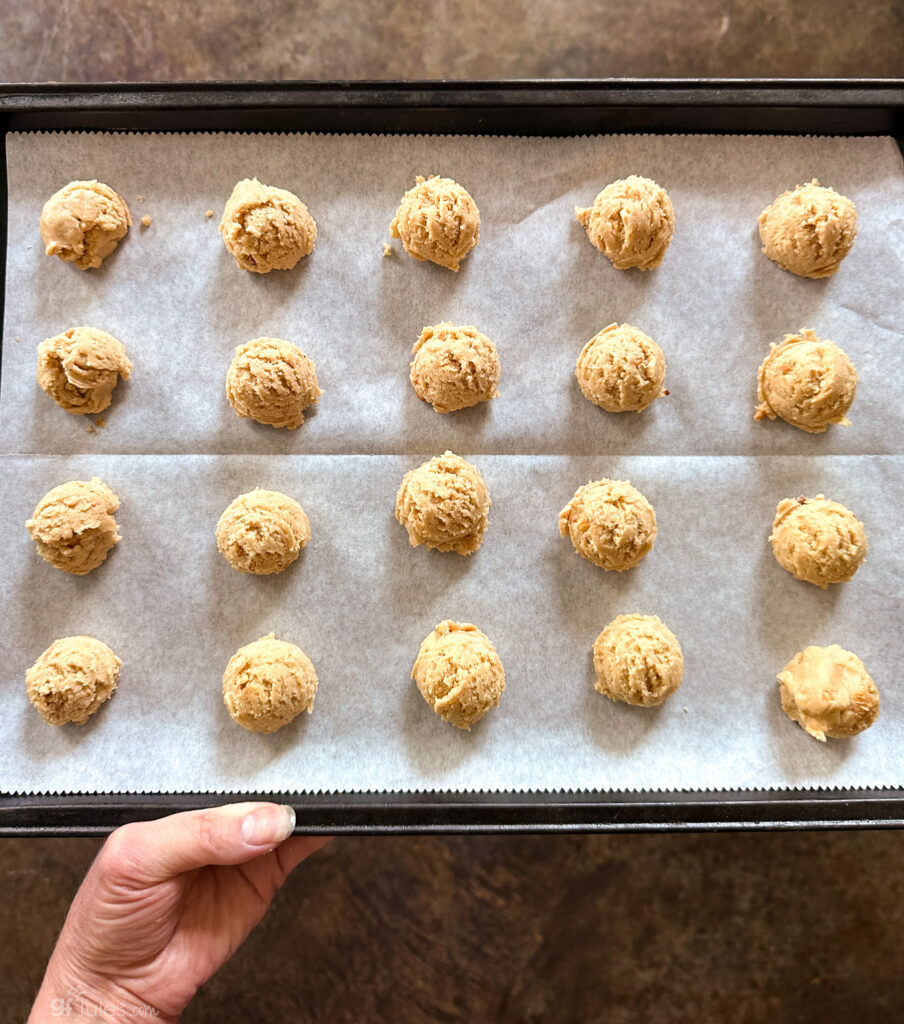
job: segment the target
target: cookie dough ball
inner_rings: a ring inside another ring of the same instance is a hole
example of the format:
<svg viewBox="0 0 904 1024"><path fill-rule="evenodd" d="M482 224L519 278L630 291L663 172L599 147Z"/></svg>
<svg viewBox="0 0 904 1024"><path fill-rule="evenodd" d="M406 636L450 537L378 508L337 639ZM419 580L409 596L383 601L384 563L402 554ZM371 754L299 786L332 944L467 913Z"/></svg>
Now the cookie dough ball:
<svg viewBox="0 0 904 1024"><path fill-rule="evenodd" d="M224 210L219 229L227 249L234 257L239 267L254 273L265 274L273 270L289 270L313 251L317 233L316 225L307 208L295 194L285 190L261 184L257 179L244 179L236 184Z"/></svg>
<svg viewBox="0 0 904 1024"><path fill-rule="evenodd" d="M569 536L575 549L580 555L603 569L622 572L638 565L653 547L657 531L656 517L653 508L643 495L627 481L601 479L589 483L579 488L572 499L559 514L559 531L561 536Z"/></svg>
<svg viewBox="0 0 904 1024"><path fill-rule="evenodd" d="M831 341L822 341L812 330L804 329L795 334L786 335L781 345L771 344L769 353L758 370L758 403L754 416L755 420L779 417L795 427L810 433L822 433L829 424L851 425L846 415L854 400L858 379L856 370L845 352Z"/></svg>
<svg viewBox="0 0 904 1024"><path fill-rule="evenodd" d="M74 575L85 575L103 563L109 552L120 539L114 514L119 507L119 500L112 490L96 477L89 481L70 481L52 489L39 502L32 517L25 524L36 546L39 555L50 564Z"/></svg>
<svg viewBox="0 0 904 1024"><path fill-rule="evenodd" d="M442 719L461 729L468 730L492 708L498 706L505 687L503 666L494 646L487 636L474 625L446 620L437 625L422 643L411 674L425 700Z"/></svg>
<svg viewBox="0 0 904 1024"><path fill-rule="evenodd" d="M678 640L657 616L632 614L619 616L607 625L597 637L593 646L593 656L597 679L594 688L611 700L646 707L659 705L680 687L683 676L683 654Z"/></svg>
<svg viewBox="0 0 904 1024"><path fill-rule="evenodd" d="M301 649L290 643L278 640L272 633L239 649L229 662L223 676L223 698L230 715L236 723L253 732L272 733L286 725L304 711L312 712L318 681L313 664Z"/></svg>
<svg viewBox="0 0 904 1024"><path fill-rule="evenodd" d="M777 507L770 538L776 559L781 566L796 578L826 589L829 585L849 581L855 574L866 557L868 545L866 531L861 521L845 506L818 494L815 498L800 497L781 501Z"/></svg>
<svg viewBox="0 0 904 1024"><path fill-rule="evenodd" d="M133 366L122 343L110 334L92 327L75 327L40 343L38 347L37 383L63 409L76 415L97 414L110 406L113 392L120 378L129 380Z"/></svg>
<svg viewBox="0 0 904 1024"><path fill-rule="evenodd" d="M577 360L575 373L582 392L589 401L609 412L642 411L656 399L666 394L664 383L666 368L664 355L656 342L632 325L613 323L602 330L585 345Z"/></svg>
<svg viewBox="0 0 904 1024"><path fill-rule="evenodd" d="M251 418L257 422L279 428L295 429L303 423L305 410L319 399L322 392L318 384L314 363L296 346L280 339L263 337L237 347L227 375L226 392L229 401L239 418Z"/></svg>
<svg viewBox="0 0 904 1024"><path fill-rule="evenodd" d="M854 654L837 645L825 647L810 646L795 655L778 675L782 707L786 714L814 738L824 742L826 738L847 738L862 732L874 723L879 713L879 693L863 662Z"/></svg>
<svg viewBox="0 0 904 1024"><path fill-rule="evenodd" d="M816 179L809 183L782 193L758 217L759 231L765 255L783 269L802 277L816 279L833 276L853 245L857 232L856 208L851 200L830 188L821 187Z"/></svg>
<svg viewBox="0 0 904 1024"><path fill-rule="evenodd" d="M233 567L240 572L262 575L280 573L294 562L311 537L309 521L301 506L291 498L279 492L260 489L255 489L236 498L223 513L216 527L216 537L219 550Z"/></svg>
<svg viewBox="0 0 904 1024"><path fill-rule="evenodd" d="M448 178L433 176L426 179L418 175L414 187L405 193L390 227L390 237L401 239L405 251L418 261L428 261L457 272L461 262L478 243L480 222L479 211L471 195L459 184Z"/></svg>
<svg viewBox="0 0 904 1024"><path fill-rule="evenodd" d="M443 552L454 551L461 555L470 555L479 548L489 521L488 516L491 503L484 481L476 467L449 450L405 474L397 495L395 513L397 521L407 530L411 546L420 545Z"/></svg>
<svg viewBox="0 0 904 1024"><path fill-rule="evenodd" d="M107 645L91 636L70 636L56 640L26 672L26 690L28 698L47 723L54 725L62 725L67 723L84 724L114 692L119 680L121 661Z"/></svg>
<svg viewBox="0 0 904 1024"><path fill-rule="evenodd" d="M414 358L410 367L410 380L419 398L432 406L438 413L446 413L473 406L497 397L500 368L498 353L493 342L473 326L456 326L447 321L433 326L425 327L413 349Z"/></svg>
<svg viewBox="0 0 904 1024"><path fill-rule="evenodd" d="M106 184L94 180L70 182L50 198L43 207L40 220L40 229L47 255L56 255L63 261L72 262L81 270L100 267L104 259L113 252L132 224L129 208L123 198Z"/></svg>
<svg viewBox="0 0 904 1024"><path fill-rule="evenodd" d="M615 267L622 270L633 268L645 271L659 266L671 241L674 229L674 210L667 192L652 180L633 175L606 186L597 196L592 206L584 209L575 206L575 215L584 228L591 243L608 257Z"/></svg>

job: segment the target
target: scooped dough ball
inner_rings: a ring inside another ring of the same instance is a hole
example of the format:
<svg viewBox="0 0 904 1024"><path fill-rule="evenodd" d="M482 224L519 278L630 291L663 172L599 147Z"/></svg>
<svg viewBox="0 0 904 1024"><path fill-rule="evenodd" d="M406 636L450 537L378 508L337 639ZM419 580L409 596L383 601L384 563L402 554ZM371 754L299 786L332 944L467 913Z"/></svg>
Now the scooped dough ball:
<svg viewBox="0 0 904 1024"><path fill-rule="evenodd" d="M91 636L68 636L55 641L26 672L26 690L28 698L47 723L54 725L62 725L67 723L84 724L113 693L117 686L122 662L107 645Z"/></svg>
<svg viewBox="0 0 904 1024"><path fill-rule="evenodd" d="M795 655L778 675L782 707L786 714L814 738L824 742L826 738L845 738L853 736L870 727L878 717L880 700L878 691L864 664L857 656L837 645L825 647L810 646Z"/></svg>
<svg viewBox="0 0 904 1024"><path fill-rule="evenodd" d="M646 178L633 175L609 184L598 194L592 206L584 209L575 206L575 215L584 228L591 243L608 257L615 267L622 270L633 268L645 271L659 266L672 239L674 228L674 209L667 192L655 182Z"/></svg>
<svg viewBox="0 0 904 1024"><path fill-rule="evenodd" d="M272 633L239 649L227 665L222 681L224 701L231 716L236 723L253 732L272 733L286 725L303 711L312 712L318 681L313 664L301 649L293 644L275 639Z"/></svg>
<svg viewBox="0 0 904 1024"><path fill-rule="evenodd" d="M418 175L414 187L406 192L390 227L390 237L401 239L406 252L418 261L428 261L457 272L461 262L478 243L480 222L479 211L471 195L460 185L451 179L434 176L425 179Z"/></svg>
<svg viewBox="0 0 904 1024"><path fill-rule="evenodd" d="M405 474L396 497L396 518L408 533L410 544L415 547L420 545L443 552L454 551L461 555L470 555L479 548L489 521L488 516L491 503L485 484L477 468L451 451L446 451Z"/></svg>
<svg viewBox="0 0 904 1024"><path fill-rule="evenodd" d="M781 501L777 507L770 538L776 559L781 566L796 578L826 589L831 584L850 581L866 557L868 545L866 531L861 521L844 505L825 499L821 493L814 498L800 497Z"/></svg>
<svg viewBox="0 0 904 1024"><path fill-rule="evenodd" d="M505 687L503 666L494 646L487 636L474 625L446 620L437 625L422 643L411 674L425 700L442 719L461 729L467 730L492 708L498 706Z"/></svg>
<svg viewBox="0 0 904 1024"><path fill-rule="evenodd" d="M656 399L666 394L664 383L666 368L664 355L656 342L632 325L613 323L602 330L585 345L577 360L575 373L582 392L589 401L609 412L642 411Z"/></svg>
<svg viewBox="0 0 904 1024"><path fill-rule="evenodd" d="M291 498L279 492L260 489L255 489L236 498L224 511L216 527L216 537L219 550L233 567L240 572L261 575L280 573L295 561L311 537L309 521L301 506Z"/></svg>
<svg viewBox="0 0 904 1024"><path fill-rule="evenodd" d="M585 558L604 569L619 572L635 567L652 550L657 531L655 511L645 497L627 481L601 479L589 483L579 488L572 499L559 514L559 531L561 536L569 536L576 551Z"/></svg>
<svg viewBox="0 0 904 1024"><path fill-rule="evenodd" d="M607 625L598 636L593 646L593 656L597 679L595 687L600 693L612 700L647 707L659 705L680 687L683 676L683 654L678 640L657 616L632 614L619 616Z"/></svg>
<svg viewBox="0 0 904 1024"><path fill-rule="evenodd" d="M425 327L413 349L414 358L410 367L410 380L419 398L432 406L438 413L446 413L473 406L497 397L500 368L498 353L493 342L473 326L456 326L447 321L433 326Z"/></svg>
<svg viewBox="0 0 904 1024"><path fill-rule="evenodd" d="M263 337L237 347L227 375L226 392L229 401L239 418L250 418L260 423L279 428L295 429L303 423L305 411L312 403L316 403L322 392L318 384L314 363L296 346L280 339Z"/></svg>
<svg viewBox="0 0 904 1024"><path fill-rule="evenodd" d="M822 433L829 424L851 425L846 415L854 400L858 379L856 370L845 352L831 341L822 341L812 330L804 329L795 334L786 335L781 345L771 344L769 353L758 370L758 404L754 415L755 419L779 417L795 427L810 433Z"/></svg>
<svg viewBox="0 0 904 1024"><path fill-rule="evenodd" d="M37 383L63 409L77 415L97 414L110 406L113 392L120 378L129 380L133 366L122 343L110 334L92 327L75 327L40 343L38 350Z"/></svg>
<svg viewBox="0 0 904 1024"><path fill-rule="evenodd" d="M855 205L851 200L830 188L823 187L815 180L783 193L758 216L759 231L765 254L781 268L802 277L816 279L833 276L853 245L857 232L857 217Z"/></svg>
<svg viewBox="0 0 904 1024"><path fill-rule="evenodd" d="M96 477L88 481L70 481L52 489L39 501L32 518L24 523L36 545L38 553L47 563L74 575L86 575L102 563L111 549L120 539L114 514L119 507L119 500L112 490Z"/></svg>
<svg viewBox="0 0 904 1024"><path fill-rule="evenodd" d="M224 210L219 229L227 249L234 257L239 267L254 273L265 274L273 270L288 270L313 251L317 234L316 224L304 203L291 192L262 184L256 179L244 179L236 184Z"/></svg>
<svg viewBox="0 0 904 1024"><path fill-rule="evenodd" d="M40 229L47 255L56 255L63 261L72 262L81 270L100 267L104 259L113 252L132 224L129 208L123 198L106 184L93 180L71 182L54 194L43 206L40 221Z"/></svg>

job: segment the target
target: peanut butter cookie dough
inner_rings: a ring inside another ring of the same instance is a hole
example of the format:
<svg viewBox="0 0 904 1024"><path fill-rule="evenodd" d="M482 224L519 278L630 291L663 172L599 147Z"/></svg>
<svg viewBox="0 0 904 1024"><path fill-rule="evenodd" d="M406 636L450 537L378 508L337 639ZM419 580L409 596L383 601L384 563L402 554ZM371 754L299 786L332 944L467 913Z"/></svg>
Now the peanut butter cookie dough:
<svg viewBox="0 0 904 1024"><path fill-rule="evenodd" d="M315 222L304 203L295 194L282 189L264 185L256 179L244 179L236 184L224 210L219 229L227 249L234 257L239 267L254 273L265 274L271 271L292 269L300 260L314 250L317 231Z"/></svg>
<svg viewBox="0 0 904 1024"><path fill-rule="evenodd" d="M26 672L26 690L28 698L47 723L54 725L62 725L67 723L84 724L116 690L122 662L107 645L91 636L68 636L55 641Z"/></svg>
<svg viewBox="0 0 904 1024"><path fill-rule="evenodd" d="M227 665L222 681L224 702L230 715L237 724L252 732L272 733L286 725L303 712L312 712L318 681L314 667L307 655L298 646L276 639L272 633L239 649Z"/></svg>
<svg viewBox="0 0 904 1024"><path fill-rule="evenodd" d="M598 692L612 700L645 707L657 706L678 689L682 681L684 664L682 651L678 640L657 616L632 614L619 616L607 625L598 636L593 646L594 665L597 675L595 686Z"/></svg>
<svg viewBox="0 0 904 1024"><path fill-rule="evenodd" d="M778 675L782 707L786 714L817 740L824 742L828 738L849 738L869 728L878 717L880 701L879 693L863 662L857 656L837 645L824 647L810 646L795 655Z"/></svg>
<svg viewBox="0 0 904 1024"><path fill-rule="evenodd" d="M643 411L656 399L667 394L664 385L666 367L664 355L655 341L632 325L612 323L601 331L585 345L577 360L575 372L581 391L589 401L609 412Z"/></svg>
<svg viewBox="0 0 904 1024"><path fill-rule="evenodd" d="M217 548L237 571L259 575L280 573L294 562L311 537L309 521L301 505L283 493L258 488L236 498L224 511L216 527Z"/></svg>
<svg viewBox="0 0 904 1024"><path fill-rule="evenodd" d="M763 253L781 268L803 278L818 279L834 275L853 245L857 232L857 217L855 205L851 200L830 188L820 186L817 180L780 194L760 215L758 221Z"/></svg>
<svg viewBox="0 0 904 1024"><path fill-rule="evenodd" d="M103 563L109 552L120 539L114 514L119 507L119 500L112 490L96 477L89 481L70 481L54 488L44 495L25 525L35 544L39 555L52 566L75 575L85 575Z"/></svg>
<svg viewBox="0 0 904 1024"><path fill-rule="evenodd" d="M759 368L757 393L759 401L754 414L755 420L779 417L793 426L810 433L822 433L831 424L851 425L846 415L854 401L858 380L856 370L845 352L831 341L822 341L811 329L803 329L796 334L787 334L781 344L771 344L769 353Z"/></svg>
<svg viewBox="0 0 904 1024"><path fill-rule="evenodd" d="M40 230L47 255L55 255L64 261L73 263L81 270L99 268L105 258L113 252L132 224L131 214L125 200L109 186L95 180L70 182L48 199L41 212Z"/></svg>
<svg viewBox="0 0 904 1024"><path fill-rule="evenodd" d="M425 327L413 349L414 359L410 366L410 380L419 398L432 406L438 413L447 413L470 407L497 397L500 368L498 353L493 342L473 326L456 326L448 321Z"/></svg>
<svg viewBox="0 0 904 1024"><path fill-rule="evenodd" d="M407 191L390 226L390 237L400 239L406 252L418 261L428 261L457 272L461 262L477 244L479 238L480 216L475 202L467 190L451 179L435 176L425 179L418 175L414 187Z"/></svg>
<svg viewBox="0 0 904 1024"><path fill-rule="evenodd" d="M422 643L411 673L424 699L444 721L467 731L492 708L497 706L505 689L505 676L501 661L490 639L474 625L446 620L437 625Z"/></svg>
<svg viewBox="0 0 904 1024"><path fill-rule="evenodd" d="M481 475L475 466L449 450L405 474L397 495L395 514L397 520L406 530L412 547L420 545L443 552L453 551L461 555L470 555L479 549L489 521L490 498Z"/></svg>
<svg viewBox="0 0 904 1024"><path fill-rule="evenodd" d="M604 478L589 483L579 488L572 499L559 514L559 535L569 537L577 553L603 569L620 572L633 568L640 563L653 547L657 531L655 511L645 497L627 481L618 481Z"/></svg>
<svg viewBox="0 0 904 1024"><path fill-rule="evenodd" d="M868 547L867 535L862 522L844 505L827 499L820 493L814 498L800 497L781 501L777 507L770 538L775 558L782 567L796 578L827 590L829 585L851 580L865 559Z"/></svg>
<svg viewBox="0 0 904 1024"><path fill-rule="evenodd" d="M227 375L226 392L229 401L239 418L250 418L260 423L278 428L295 429L303 423L305 410L321 396L314 364L297 346L279 339L262 337L237 347Z"/></svg>
<svg viewBox="0 0 904 1024"><path fill-rule="evenodd" d="M129 380L133 366L122 343L110 334L92 327L75 327L42 342L38 347L37 381L42 390L49 394L60 408L77 415L96 414L111 406L113 392L120 378Z"/></svg>
<svg viewBox="0 0 904 1024"><path fill-rule="evenodd" d="M632 175L607 185L598 195L590 208L575 207L575 215L584 228L591 243L608 257L615 267L622 270L634 268L644 271L657 267L661 264L674 232L674 209L667 192L655 182L647 178Z"/></svg>

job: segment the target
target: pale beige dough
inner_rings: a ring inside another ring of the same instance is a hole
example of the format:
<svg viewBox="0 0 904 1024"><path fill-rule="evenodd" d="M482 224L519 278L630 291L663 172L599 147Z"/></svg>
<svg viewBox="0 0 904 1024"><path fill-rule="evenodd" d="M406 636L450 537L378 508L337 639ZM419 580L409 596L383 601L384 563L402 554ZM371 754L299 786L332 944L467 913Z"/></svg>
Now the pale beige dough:
<svg viewBox="0 0 904 1024"><path fill-rule="evenodd" d="M119 500L112 490L96 477L88 481L69 481L50 490L37 505L31 518L24 523L36 545L39 556L53 566L75 575L85 575L103 563L111 549L120 539L114 514L119 507Z"/></svg>
<svg viewBox="0 0 904 1024"><path fill-rule="evenodd" d="M844 505L827 499L820 493L814 498L801 497L782 500L777 507L770 538L776 559L781 566L796 578L826 589L829 585L849 581L861 566L867 554L868 542L864 524Z"/></svg>
<svg viewBox="0 0 904 1024"><path fill-rule="evenodd" d="M448 321L425 327L413 349L414 359L410 366L410 380L419 398L432 406L438 413L446 413L473 406L497 397L500 368L498 353L493 342L473 326L456 326Z"/></svg>
<svg viewBox="0 0 904 1024"><path fill-rule="evenodd" d="M68 636L55 641L26 672L26 690L28 698L45 720L51 725L62 725L67 723L84 724L116 690L122 662L107 645L91 636Z"/></svg>
<svg viewBox="0 0 904 1024"><path fill-rule="evenodd" d="M100 267L104 259L113 252L132 224L129 208L122 197L106 184L93 180L71 182L54 194L43 206L40 221L40 229L47 255L56 255L63 261L72 262L82 270Z"/></svg>
<svg viewBox="0 0 904 1024"><path fill-rule="evenodd" d="M443 552L453 551L461 555L470 555L480 547L489 521L490 498L483 480L476 467L449 450L405 474L397 495L395 513L397 521L406 528L411 546L420 545Z"/></svg>
<svg viewBox="0 0 904 1024"><path fill-rule="evenodd" d="M608 185L598 195L590 208L575 207L575 215L584 228L591 243L608 257L615 267L621 270L635 268L644 271L657 267L661 264L674 232L674 209L667 192L655 182L646 178L633 175Z"/></svg>
<svg viewBox="0 0 904 1024"><path fill-rule="evenodd" d="M301 713L312 712L318 681L314 667L307 655L298 646L276 639L272 633L239 649L227 665L222 681L224 702L230 715L237 724L253 732L272 733L286 725Z"/></svg>
<svg viewBox="0 0 904 1024"><path fill-rule="evenodd" d="M600 479L589 483L579 488L572 499L559 514L559 531L561 536L568 536L577 552L583 557L606 570L621 572L637 566L653 547L657 531L656 513L645 497L627 481Z"/></svg>
<svg viewBox="0 0 904 1024"><path fill-rule="evenodd" d="M76 415L97 414L110 406L113 392L120 378L129 380L133 366L122 343L110 334L92 327L74 327L39 344L37 355L37 383L63 409Z"/></svg>
<svg viewBox="0 0 904 1024"><path fill-rule="evenodd" d="M657 706L678 689L682 681L684 664L682 650L676 637L657 616L632 614L618 616L601 631L593 645L593 659L597 677L595 688L602 694L612 700L645 707Z"/></svg>
<svg viewBox="0 0 904 1024"><path fill-rule="evenodd" d="M250 418L260 423L278 428L295 429L303 423L305 410L321 396L314 364L297 346L279 339L262 337L237 347L227 374L226 393L229 401L239 418Z"/></svg>
<svg viewBox="0 0 904 1024"><path fill-rule="evenodd" d="M294 562L311 537L309 521L301 506L293 499L282 493L259 488L237 497L224 511L216 527L216 537L219 550L233 567L240 572L262 575L280 573Z"/></svg>
<svg viewBox="0 0 904 1024"><path fill-rule="evenodd" d="M300 260L314 250L317 231L315 222L304 203L292 192L262 184L256 179L244 179L236 184L224 210L219 228L226 248L234 257L239 267L254 273L265 274L271 271L292 269Z"/></svg>
<svg viewBox="0 0 904 1024"><path fill-rule="evenodd" d="M487 636L474 625L446 620L437 625L422 643L411 673L424 699L442 719L461 729L468 730L492 708L498 706L506 685L503 666L494 646Z"/></svg>
<svg viewBox="0 0 904 1024"><path fill-rule="evenodd" d="M847 738L862 732L874 723L879 713L880 697L874 682L859 657L837 645L824 647L810 646L795 655L778 675L782 707L788 717L795 721L810 735L823 742L828 738Z"/></svg>
<svg viewBox="0 0 904 1024"><path fill-rule="evenodd" d="M581 391L589 401L609 412L643 411L656 399L667 394L664 385L666 367L664 355L655 341L632 325L613 323L602 330L584 346L577 360L575 372Z"/></svg>
<svg viewBox="0 0 904 1024"><path fill-rule="evenodd" d="M480 216L475 202L467 190L451 179L435 176L425 179L418 175L415 186L405 193L389 229L391 237L400 239L406 252L418 261L428 261L457 272L461 262L477 244L479 238Z"/></svg>
<svg viewBox="0 0 904 1024"><path fill-rule="evenodd" d="M796 334L786 335L782 343L770 345L770 351L759 368L757 392L759 402L754 413L754 419L779 417L795 427L810 433L822 433L831 424L851 425L846 415L854 401L858 380L856 370L845 352L831 341L820 339L811 329L802 329Z"/></svg>
<svg viewBox="0 0 904 1024"><path fill-rule="evenodd" d="M764 253L781 268L802 277L814 280L834 275L853 245L857 232L857 217L855 205L851 200L830 188L823 187L815 180L781 194L759 215L758 224Z"/></svg>

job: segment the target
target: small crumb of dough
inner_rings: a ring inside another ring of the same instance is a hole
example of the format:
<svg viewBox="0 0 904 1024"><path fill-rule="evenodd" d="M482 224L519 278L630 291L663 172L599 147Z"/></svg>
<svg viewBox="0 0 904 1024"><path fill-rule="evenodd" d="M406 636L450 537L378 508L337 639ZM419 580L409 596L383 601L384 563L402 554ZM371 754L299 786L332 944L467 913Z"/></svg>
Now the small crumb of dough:
<svg viewBox="0 0 904 1024"><path fill-rule="evenodd" d="M26 691L29 700L48 724L60 726L67 723L84 724L116 690L122 662L107 645L91 636L68 636L56 640L26 672Z"/></svg>
<svg viewBox="0 0 904 1024"><path fill-rule="evenodd" d="M656 399L666 394L664 387L666 364L662 350L654 340L632 325L612 323L601 331L585 345L576 362L575 374L582 392L589 401L609 412L643 411Z"/></svg>
<svg viewBox="0 0 904 1024"><path fill-rule="evenodd" d="M272 733L286 725L303 712L312 713L318 681L313 664L300 648L290 643L276 639L272 633L239 649L226 666L222 682L224 702L230 715L237 724L252 732Z"/></svg>
<svg viewBox="0 0 904 1024"><path fill-rule="evenodd" d="M876 686L859 657L837 645L824 647L810 646L795 655L778 675L782 709L810 735L823 742L828 738L847 738L862 732L874 723L879 713L880 697Z"/></svg>
<svg viewBox="0 0 904 1024"><path fill-rule="evenodd" d="M631 614L618 616L601 631L593 644L593 659L597 677L595 689L609 699L637 706L652 707L660 704L681 686L684 664L682 650L676 637L657 616Z"/></svg>
<svg viewBox="0 0 904 1024"><path fill-rule="evenodd" d="M616 268L621 270L635 268L644 271L657 267L661 264L674 232L674 209L668 193L655 182L647 178L632 175L607 185L598 195L590 208L575 207L575 215L586 231L589 240L596 248L605 254Z"/></svg>
<svg viewBox="0 0 904 1024"><path fill-rule="evenodd" d="M492 708L498 706L506 685L503 666L494 646L487 636L474 625L444 620L421 643L411 674L425 700L444 721L467 731Z"/></svg>
<svg viewBox="0 0 904 1024"><path fill-rule="evenodd" d="M120 378L129 380L133 366L122 343L110 334L92 327L83 326L73 328L42 342L38 347L37 383L61 408L76 415L97 414L111 405L113 392Z"/></svg>
<svg viewBox="0 0 904 1024"><path fill-rule="evenodd" d="M256 273L265 274L273 270L289 270L314 250L317 231L315 222L304 203L295 194L282 189L264 185L256 179L244 179L236 184L224 210L219 229L227 249L234 257L240 268Z"/></svg>
<svg viewBox="0 0 904 1024"><path fill-rule="evenodd" d="M148 228L152 222L152 218L148 215L144 215L141 219L141 226L144 228Z"/></svg>
<svg viewBox="0 0 904 1024"><path fill-rule="evenodd" d="M851 580L865 559L868 548L867 535L862 522L844 505L827 499L820 493L814 498L801 497L780 501L777 507L770 537L775 558L782 567L796 578L827 590L829 585Z"/></svg>
<svg viewBox="0 0 904 1024"><path fill-rule="evenodd" d="M758 221L763 253L781 268L799 276L811 279L820 279L834 275L853 245L857 232L857 214L854 202L832 189L820 186L817 180L780 194L760 215Z"/></svg>
<svg viewBox="0 0 904 1024"><path fill-rule="evenodd" d="M314 363L296 346L284 340L262 337L237 347L227 374L226 393L229 401L239 418L250 418L260 423L278 428L295 429L303 423L305 410L321 396Z"/></svg>
<svg viewBox="0 0 904 1024"><path fill-rule="evenodd" d="M405 193L389 229L391 238L400 238L406 252L418 261L428 261L457 272L461 262L477 244L479 239L480 215L475 202L467 190L451 179L435 176L425 179L418 175L415 186Z"/></svg>
<svg viewBox="0 0 904 1024"><path fill-rule="evenodd" d="M759 402L754 413L755 420L779 417L793 426L810 433L822 433L830 424L851 425L846 415L854 400L858 381L856 370L845 352L831 341L820 339L811 329L802 329L796 334L787 334L781 344L771 344L769 353L759 367L757 393Z"/></svg>
<svg viewBox="0 0 904 1024"><path fill-rule="evenodd" d="M390 257L393 251L390 243L384 242L382 246L382 251L383 257Z"/></svg>
<svg viewBox="0 0 904 1024"><path fill-rule="evenodd" d="M500 368L497 350L492 341L473 326L456 326L448 321L425 327L413 348L414 359L410 365L410 380L419 398L426 403L431 404L436 412L446 413L470 407L497 397Z"/></svg>
<svg viewBox="0 0 904 1024"><path fill-rule="evenodd" d="M604 478L589 483L579 488L572 499L559 514L559 531L561 536L568 536L577 552L583 557L605 570L621 572L637 566L653 547L657 531L656 513L645 497L627 481L619 481Z"/></svg>
<svg viewBox="0 0 904 1024"><path fill-rule="evenodd" d="M490 499L481 475L475 466L450 451L446 451L405 474L397 495L395 514L397 520L407 531L410 544L444 552L453 551L461 555L470 555L480 548L489 520Z"/></svg>
<svg viewBox="0 0 904 1024"><path fill-rule="evenodd" d="M109 186L96 180L71 182L57 192L43 205L40 221L40 230L47 255L55 255L65 262L72 262L81 270L99 268L105 258L113 252L132 224L131 214L125 200Z"/></svg>
<svg viewBox="0 0 904 1024"><path fill-rule="evenodd" d="M32 516L25 524L41 558L53 566L75 575L85 575L103 563L109 552L120 539L114 514L119 507L119 500L113 491L96 476L89 481L73 480L53 488L40 500Z"/></svg>
<svg viewBox="0 0 904 1024"><path fill-rule="evenodd" d="M306 514L297 502L283 493L258 488L236 498L224 511L216 527L216 537L218 548L232 567L241 572L262 575L280 573L294 562L311 538L310 525Z"/></svg>
<svg viewBox="0 0 904 1024"><path fill-rule="evenodd" d="M205 212L205 217L209 219L214 217L214 212L211 208Z"/></svg>

